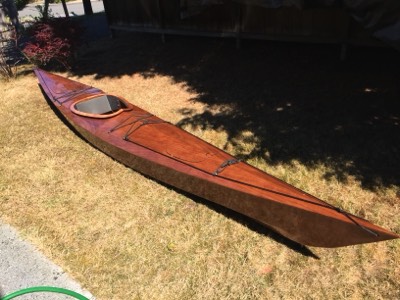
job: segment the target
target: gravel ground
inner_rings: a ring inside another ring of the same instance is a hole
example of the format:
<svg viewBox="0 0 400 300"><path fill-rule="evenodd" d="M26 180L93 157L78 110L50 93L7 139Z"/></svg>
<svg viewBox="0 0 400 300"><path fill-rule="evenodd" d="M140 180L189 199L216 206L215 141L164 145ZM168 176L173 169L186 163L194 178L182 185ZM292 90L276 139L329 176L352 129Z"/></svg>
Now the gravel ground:
<svg viewBox="0 0 400 300"><path fill-rule="evenodd" d="M32 245L21 239L16 230L10 226L0 222L0 297L4 296L24 288L39 286L51 286L69 289L85 296L90 299L95 299L95 297L81 287L80 284L71 279L61 268L53 263L39 252ZM67 300L74 299L70 296L53 293L41 293L32 293L17 297L18 300Z"/></svg>

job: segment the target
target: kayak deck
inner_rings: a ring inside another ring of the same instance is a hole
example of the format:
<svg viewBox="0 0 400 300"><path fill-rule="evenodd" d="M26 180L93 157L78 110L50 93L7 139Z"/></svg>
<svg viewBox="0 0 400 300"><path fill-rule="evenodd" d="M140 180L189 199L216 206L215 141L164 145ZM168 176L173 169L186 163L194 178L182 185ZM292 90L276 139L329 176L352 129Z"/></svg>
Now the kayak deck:
<svg viewBox="0 0 400 300"><path fill-rule="evenodd" d="M177 188L217 203L247 216L299 243L312 246L329 247L336 247L398 238L398 235L339 209L239 160L218 148L132 104L122 98L109 95L98 89L40 70L34 70L44 92L71 125L86 139L95 146L115 159L144 174Z"/></svg>

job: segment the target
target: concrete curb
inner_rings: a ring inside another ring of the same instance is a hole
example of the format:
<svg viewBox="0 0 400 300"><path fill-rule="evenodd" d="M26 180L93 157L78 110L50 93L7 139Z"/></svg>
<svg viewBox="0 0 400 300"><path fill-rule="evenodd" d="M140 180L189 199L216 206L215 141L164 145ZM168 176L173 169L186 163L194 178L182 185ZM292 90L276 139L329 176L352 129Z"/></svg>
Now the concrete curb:
<svg viewBox="0 0 400 300"><path fill-rule="evenodd" d="M6 295L24 288L39 286L51 286L63 288L71 290L83 295L92 300L96 298L89 292L83 289L81 285L68 276L60 267L56 265L42 254L32 245L21 239L16 230L10 226L0 222L0 298ZM39 292L25 295L17 298L19 300L71 300L71 296L61 294L49 293L43 293Z"/></svg>

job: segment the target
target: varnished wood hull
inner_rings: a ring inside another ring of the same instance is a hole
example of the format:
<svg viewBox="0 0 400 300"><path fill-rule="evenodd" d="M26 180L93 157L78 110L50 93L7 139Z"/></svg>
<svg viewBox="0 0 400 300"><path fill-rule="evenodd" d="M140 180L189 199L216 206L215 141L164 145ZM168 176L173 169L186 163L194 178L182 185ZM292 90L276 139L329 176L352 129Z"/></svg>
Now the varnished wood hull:
<svg viewBox="0 0 400 300"><path fill-rule="evenodd" d="M219 149L135 106L131 106L130 109L110 118L99 119L78 115L70 110L73 104L86 98L104 94L101 90L40 70L34 70L44 92L54 105L70 124L87 140L96 147L115 159L141 173L182 190L219 204L254 219L288 238L305 245L323 247L336 247L394 239L400 236L367 221L342 211L272 176L245 163L235 161L233 157ZM222 166L230 161L232 165Z"/></svg>

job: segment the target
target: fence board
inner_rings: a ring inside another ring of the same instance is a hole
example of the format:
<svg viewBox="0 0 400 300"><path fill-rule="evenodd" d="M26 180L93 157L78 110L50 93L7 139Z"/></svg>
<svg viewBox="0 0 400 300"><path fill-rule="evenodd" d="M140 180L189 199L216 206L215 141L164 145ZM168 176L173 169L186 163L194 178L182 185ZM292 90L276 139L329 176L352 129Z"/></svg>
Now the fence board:
<svg viewBox="0 0 400 300"><path fill-rule="evenodd" d="M353 23L348 13L339 7L329 8L308 9L300 10L296 8L280 8L276 9L253 6L231 2L205 7L200 13L187 17L183 17L179 0L104 0L110 27L114 29L127 29L145 32L156 32L164 34L175 34L221 36L260 38L278 40L350 43L355 40L358 44L372 44L376 43L359 25L354 29L348 29Z"/></svg>

